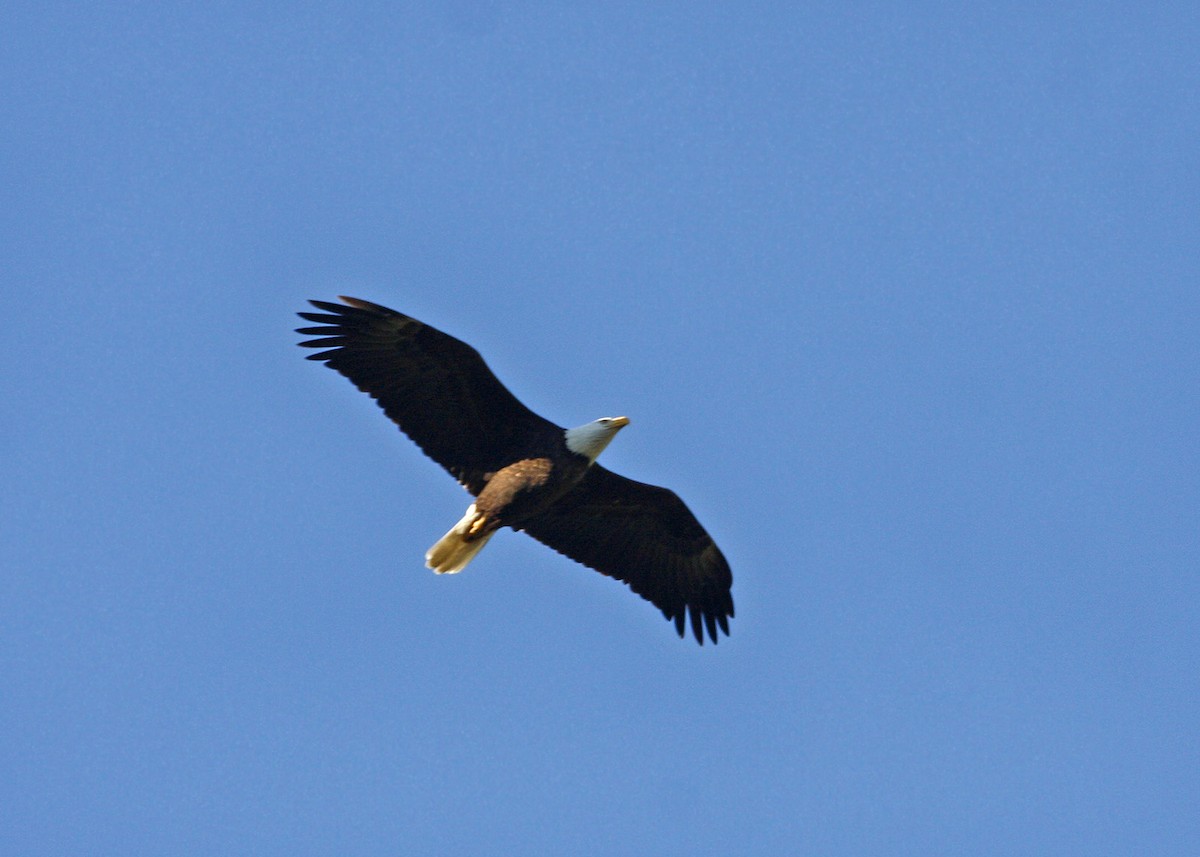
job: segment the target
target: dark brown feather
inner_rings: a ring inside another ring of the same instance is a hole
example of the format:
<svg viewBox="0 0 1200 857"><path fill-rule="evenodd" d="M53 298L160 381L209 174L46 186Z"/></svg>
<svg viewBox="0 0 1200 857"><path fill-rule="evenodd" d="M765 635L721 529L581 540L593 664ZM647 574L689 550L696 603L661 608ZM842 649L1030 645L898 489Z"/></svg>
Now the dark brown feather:
<svg viewBox="0 0 1200 857"><path fill-rule="evenodd" d="M298 332L318 338L299 343L303 347L333 348L308 357L324 362L378 401L383 411L431 458L445 468L473 494L481 492L487 475L513 462L525 449L561 438L562 429L529 410L503 386L473 347L417 320L372 302L343 297L348 306L322 301L309 301L324 313L300 312L300 317L323 326L299 328Z"/></svg>
<svg viewBox="0 0 1200 857"><path fill-rule="evenodd" d="M593 465L580 483L546 511L516 527L555 550L606 575L627 583L633 591L655 604L683 637L689 611L693 634L702 645L705 629L711 641L717 642L718 628L728 636L728 619L734 617L731 571L722 553L682 500L673 491L624 478L598 465Z"/></svg>

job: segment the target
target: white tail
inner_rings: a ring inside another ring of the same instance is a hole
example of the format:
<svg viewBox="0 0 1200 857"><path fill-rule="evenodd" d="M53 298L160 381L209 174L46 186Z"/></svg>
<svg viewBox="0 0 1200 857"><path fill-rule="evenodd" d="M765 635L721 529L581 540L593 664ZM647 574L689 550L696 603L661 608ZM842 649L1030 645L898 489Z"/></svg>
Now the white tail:
<svg viewBox="0 0 1200 857"><path fill-rule="evenodd" d="M490 539L494 531L468 542L465 537L477 513L473 503L462 519L429 549L426 554L426 565L439 574L461 572Z"/></svg>

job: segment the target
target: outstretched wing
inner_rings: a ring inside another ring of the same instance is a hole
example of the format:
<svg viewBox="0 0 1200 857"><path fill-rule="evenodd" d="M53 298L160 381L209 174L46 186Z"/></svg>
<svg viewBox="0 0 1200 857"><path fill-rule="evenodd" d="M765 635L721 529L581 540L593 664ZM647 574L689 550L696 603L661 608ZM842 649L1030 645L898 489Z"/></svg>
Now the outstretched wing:
<svg viewBox="0 0 1200 857"><path fill-rule="evenodd" d="M592 465L581 482L546 511L518 527L545 545L606 575L625 582L636 593L656 605L683 637L688 612L695 639L703 645L704 629L715 645L718 627L728 636L728 619L734 616L731 570L722 553L682 500L673 491L624 478L598 465Z"/></svg>
<svg viewBox="0 0 1200 857"><path fill-rule="evenodd" d="M298 315L321 326L298 328L297 333L319 337L298 343L303 347L328 349L307 358L324 362L378 401L383 410L430 458L439 463L473 494L480 493L487 475L510 463L513 450L560 428L531 411L503 386L473 347L406 315L360 299L341 297L346 306L324 301L309 301L323 313L302 312Z"/></svg>

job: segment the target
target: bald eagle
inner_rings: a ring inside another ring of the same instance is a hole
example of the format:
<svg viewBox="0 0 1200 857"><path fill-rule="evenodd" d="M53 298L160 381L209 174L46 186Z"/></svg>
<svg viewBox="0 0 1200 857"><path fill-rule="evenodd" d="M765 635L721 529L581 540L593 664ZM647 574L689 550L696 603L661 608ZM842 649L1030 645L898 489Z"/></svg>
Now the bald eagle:
<svg viewBox="0 0 1200 857"><path fill-rule="evenodd" d="M327 349L307 357L333 368L374 399L399 428L475 497L462 518L426 552L426 565L438 573L461 572L501 526L524 532L558 552L621 582L660 609L682 638L688 618L696 640L703 646L705 629L714 645L734 614L731 568L713 540L674 491L621 477L594 462L629 419L609 416L566 431L530 410L500 383L474 348L413 318L365 300L341 297L345 305L315 300L309 302L321 312L301 312L297 315L320 326L297 328L297 333L317 337L300 342L302 347Z"/></svg>

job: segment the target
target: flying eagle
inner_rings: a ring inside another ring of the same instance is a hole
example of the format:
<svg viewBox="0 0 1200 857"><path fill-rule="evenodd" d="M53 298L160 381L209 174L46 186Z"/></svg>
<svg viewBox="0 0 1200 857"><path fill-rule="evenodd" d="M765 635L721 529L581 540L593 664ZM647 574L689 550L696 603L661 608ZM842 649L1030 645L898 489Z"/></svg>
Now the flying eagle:
<svg viewBox="0 0 1200 857"><path fill-rule="evenodd" d="M328 349L307 357L327 364L377 401L387 415L431 458L452 474L475 497L462 519L426 552L426 565L438 573L459 573L500 527L508 526L605 575L627 583L633 591L657 606L683 637L688 614L695 639L703 646L705 629L714 644L734 614L730 565L709 535L674 491L621 477L593 462L629 419L609 416L567 431L529 410L497 379L474 348L411 317L367 301L342 296L345 306L325 301L309 301L322 313L300 312L299 316L321 326L298 328L297 333L317 337L299 343L302 347Z"/></svg>

